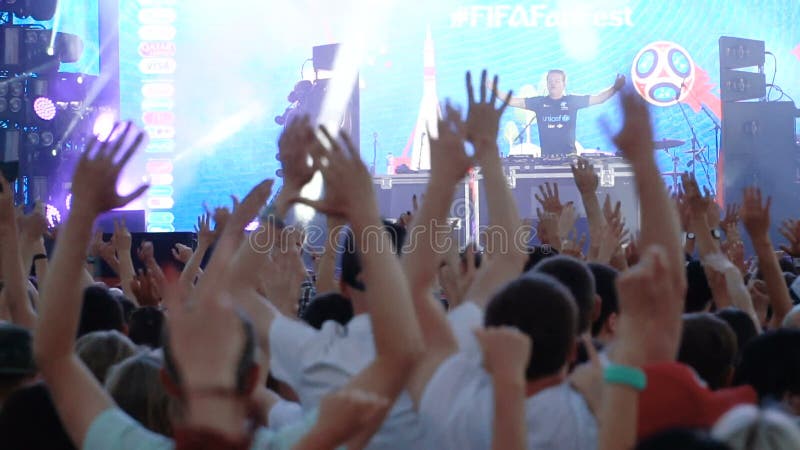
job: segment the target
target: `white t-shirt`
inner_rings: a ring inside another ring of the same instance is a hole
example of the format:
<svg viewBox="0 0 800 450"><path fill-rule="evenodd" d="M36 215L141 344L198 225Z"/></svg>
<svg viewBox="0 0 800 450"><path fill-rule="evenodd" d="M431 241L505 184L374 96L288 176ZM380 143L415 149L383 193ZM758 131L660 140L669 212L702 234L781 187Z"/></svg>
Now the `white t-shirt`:
<svg viewBox="0 0 800 450"><path fill-rule="evenodd" d="M345 327L333 321L326 321L319 331L304 323L281 316L274 318L270 331L270 367L274 377L290 385L298 395L303 410L308 411L317 407L325 395L346 385L352 377L368 366L375 358L374 340L369 317L365 315L357 315ZM381 427L369 443L367 450L425 449L425 435L418 415L414 409L410 396L405 391L400 396Z"/></svg>
<svg viewBox="0 0 800 450"><path fill-rule="evenodd" d="M471 330L483 323L483 313L473 302L466 302L451 312L449 318L459 343L460 351L442 363L427 385L420 404L420 413L431 433L431 438L438 448L466 450L490 450L492 440L494 403L492 379L482 366L482 355ZM525 401L528 450L593 450L597 448L598 431L596 421L583 397L566 382L541 391Z"/></svg>

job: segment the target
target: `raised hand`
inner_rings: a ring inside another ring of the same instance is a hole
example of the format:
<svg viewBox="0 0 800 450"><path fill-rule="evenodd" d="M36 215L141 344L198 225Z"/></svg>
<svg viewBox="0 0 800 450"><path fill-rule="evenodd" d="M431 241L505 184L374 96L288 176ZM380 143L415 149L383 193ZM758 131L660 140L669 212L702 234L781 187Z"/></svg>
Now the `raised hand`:
<svg viewBox="0 0 800 450"><path fill-rule="evenodd" d="M610 195L606 194L602 210L605 221L609 223L617 219L621 219L622 216L621 211L621 202L617 201L612 208L611 200Z"/></svg>
<svg viewBox="0 0 800 450"><path fill-rule="evenodd" d="M322 151L321 145L316 137L308 115L291 121L279 138L279 152L278 157L281 163L283 171L284 188L298 191L309 182L315 173L315 169L309 162L311 153Z"/></svg>
<svg viewBox="0 0 800 450"><path fill-rule="evenodd" d="M580 260L584 260L585 256L583 250L587 240L587 235L584 233L578 236L577 230L573 229L568 237L563 240L560 252L565 255L571 256Z"/></svg>
<svg viewBox="0 0 800 450"><path fill-rule="evenodd" d="M613 139L614 143L621 151L624 157L634 164L653 160L653 132L650 120L650 113L646 102L632 89L621 93L621 104L625 121L622 129Z"/></svg>
<svg viewBox="0 0 800 450"><path fill-rule="evenodd" d="M681 334L681 317L683 302L678 300L684 295L671 282L666 254L660 246L654 246L646 249L638 264L619 275L616 283L621 313L618 328L618 343L613 352L612 360L618 363L635 366L640 366L651 362L666 361L673 361L676 357Z"/></svg>
<svg viewBox="0 0 800 450"><path fill-rule="evenodd" d="M771 197L767 197L766 202L762 202L762 194L759 188L755 187L749 187L744 189L744 195L743 204L740 212L744 226L750 236L754 241L759 239L768 238L770 222L769 212L771 204Z"/></svg>
<svg viewBox="0 0 800 450"><path fill-rule="evenodd" d="M132 236L126 225L124 219L120 221L114 220L114 230L111 241L116 250L119 255L125 254L126 255L130 255L132 246Z"/></svg>
<svg viewBox="0 0 800 450"><path fill-rule="evenodd" d="M559 235L559 229L558 224L559 220L559 216L554 213L543 212L537 208L537 215L538 219L537 228L537 234L542 245L550 245L560 252L561 248L561 239Z"/></svg>
<svg viewBox="0 0 800 450"><path fill-rule="evenodd" d="M467 71L466 82L469 106L466 123L466 138L476 146L476 158L480 160L487 156L498 156L495 146L497 137L499 128L499 119L507 106L512 94L510 90L497 109L495 106L497 98L496 89L492 91L487 101L487 72L483 69L479 90L479 98L476 103L474 92L471 73ZM498 76L495 75L492 85L498 86Z"/></svg>
<svg viewBox="0 0 800 450"><path fill-rule="evenodd" d="M781 245L780 249L793 257L800 257L800 221L789 219L782 222L780 230L781 235L789 241L789 246Z"/></svg>
<svg viewBox="0 0 800 450"><path fill-rule="evenodd" d="M154 247L152 241L142 241L138 250L137 255L140 261L144 263L155 259L154 256Z"/></svg>
<svg viewBox="0 0 800 450"><path fill-rule="evenodd" d="M15 239L17 238L17 224L16 222L17 212L14 207L14 192L10 185L2 174L0 174L0 232L4 236Z"/></svg>
<svg viewBox="0 0 800 450"><path fill-rule="evenodd" d="M359 151L355 146L346 132L340 130L340 136L338 140L332 137L326 127L321 125L320 129L330 142L331 147L330 151L319 148L313 148L314 165L322 172L325 182L325 197L320 200L312 200L299 198L294 200L312 207L323 214L347 218L353 224L353 219L367 214L371 217L378 215L373 190L371 175L361 159Z"/></svg>
<svg viewBox="0 0 800 450"><path fill-rule="evenodd" d="M624 220L616 216L611 222L607 223L601 233L602 240L598 248L598 261L604 264L608 264L614 255L621 247L624 243L628 233L624 226Z"/></svg>
<svg viewBox="0 0 800 450"><path fill-rule="evenodd" d="M35 207L29 214L21 215L17 218L17 224L20 236L24 241L28 242L41 240L45 236L49 234L48 227L48 223L44 213L42 202L37 201Z"/></svg>
<svg viewBox="0 0 800 450"><path fill-rule="evenodd" d="M119 175L124 166L143 143L146 135L141 131L136 131L132 142L128 142L133 134L133 124L129 122L124 126L124 130L115 142L108 141L100 143L97 138L93 138L77 163L72 183L73 205L91 215L97 215L106 211L124 206L145 192L149 185L141 185L130 194L122 196L117 193L116 188ZM112 137L121 125L117 124L111 133Z"/></svg>
<svg viewBox="0 0 800 450"><path fill-rule="evenodd" d="M501 376L507 379L523 379L529 362L532 346L532 342L530 338L514 327L479 328L473 331L482 351L484 368L495 377Z"/></svg>
<svg viewBox="0 0 800 450"><path fill-rule="evenodd" d="M538 194L534 194L535 199L541 204L544 211L549 213L553 213L560 216L565 206L560 202L558 183L553 183L551 187L550 182L547 182L543 185L539 185L539 189L541 196Z"/></svg>
<svg viewBox="0 0 800 450"><path fill-rule="evenodd" d="M583 158L579 158L576 164L571 164L572 174L579 192L584 195L596 193L599 183L599 178L592 164Z"/></svg>
<svg viewBox="0 0 800 450"><path fill-rule="evenodd" d="M578 217L578 215L573 202L568 202L563 208L558 219L558 234L560 239L565 239L570 231L573 230Z"/></svg>
<svg viewBox="0 0 800 450"><path fill-rule="evenodd" d="M713 203L710 196L702 194L695 178L692 174L686 172L681 175L682 186L684 193L684 201L688 206L692 218L696 220L704 220L708 226L712 226L708 221L709 216L707 213L710 208L710 204ZM716 221L719 221L718 215Z"/></svg>
<svg viewBox="0 0 800 450"><path fill-rule="evenodd" d="M443 117L438 122L438 137L430 140L431 170L443 182L453 185L464 178L473 163L473 159L466 154L464 143L467 136L466 125L461 117L461 112L451 105L448 100L445 104ZM430 129L427 136L431 136Z"/></svg>
<svg viewBox="0 0 800 450"><path fill-rule="evenodd" d="M181 243L176 243L171 250L174 259L184 264L188 262L194 253L191 247L185 245Z"/></svg>
<svg viewBox="0 0 800 450"><path fill-rule="evenodd" d="M195 227L195 232L197 235L198 245L207 248L211 246L216 238L217 234L216 230L212 230L210 225L211 219L210 215L206 213L198 217L197 224Z"/></svg>
<svg viewBox="0 0 800 450"><path fill-rule="evenodd" d="M626 80L625 76L621 74L617 74L613 87L614 91L620 91L624 88Z"/></svg>

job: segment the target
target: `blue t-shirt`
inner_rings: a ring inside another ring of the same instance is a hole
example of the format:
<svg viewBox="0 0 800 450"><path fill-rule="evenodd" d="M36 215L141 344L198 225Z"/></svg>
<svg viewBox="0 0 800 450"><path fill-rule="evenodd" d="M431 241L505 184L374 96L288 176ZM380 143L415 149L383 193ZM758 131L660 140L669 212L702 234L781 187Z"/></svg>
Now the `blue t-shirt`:
<svg viewBox="0 0 800 450"><path fill-rule="evenodd" d="M556 100L546 96L542 96L525 98L525 109L534 111L537 115L537 120L542 156L576 153L575 145L576 125L577 114L578 110L589 106L590 95L568 95Z"/></svg>

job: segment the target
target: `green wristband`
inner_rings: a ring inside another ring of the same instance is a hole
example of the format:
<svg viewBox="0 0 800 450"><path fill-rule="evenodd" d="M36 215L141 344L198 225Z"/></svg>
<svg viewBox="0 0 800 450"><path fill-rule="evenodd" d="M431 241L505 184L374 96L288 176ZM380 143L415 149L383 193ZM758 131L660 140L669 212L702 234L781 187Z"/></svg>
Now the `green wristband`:
<svg viewBox="0 0 800 450"><path fill-rule="evenodd" d="M647 379L645 373L640 369L633 367L614 364L610 364L604 370L604 381L608 383L628 386L638 391L644 390L647 384Z"/></svg>

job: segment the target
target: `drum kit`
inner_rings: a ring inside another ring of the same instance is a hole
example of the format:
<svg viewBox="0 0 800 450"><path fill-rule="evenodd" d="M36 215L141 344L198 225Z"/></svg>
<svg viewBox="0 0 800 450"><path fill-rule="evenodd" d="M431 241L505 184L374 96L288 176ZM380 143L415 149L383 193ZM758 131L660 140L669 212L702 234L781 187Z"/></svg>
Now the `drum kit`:
<svg viewBox="0 0 800 450"><path fill-rule="evenodd" d="M669 155L673 163L673 170L670 172L662 172L661 175L667 177L671 177L673 186L677 186L680 177L685 171L679 171L678 167L681 159L679 156L680 152L677 148L685 144L685 141L677 139L664 139L652 142L654 150L663 150ZM697 148L693 145L691 149L683 152L683 153L692 155L689 164L692 168L692 172L696 173L696 162L700 160L698 156L708 148L706 147Z"/></svg>

